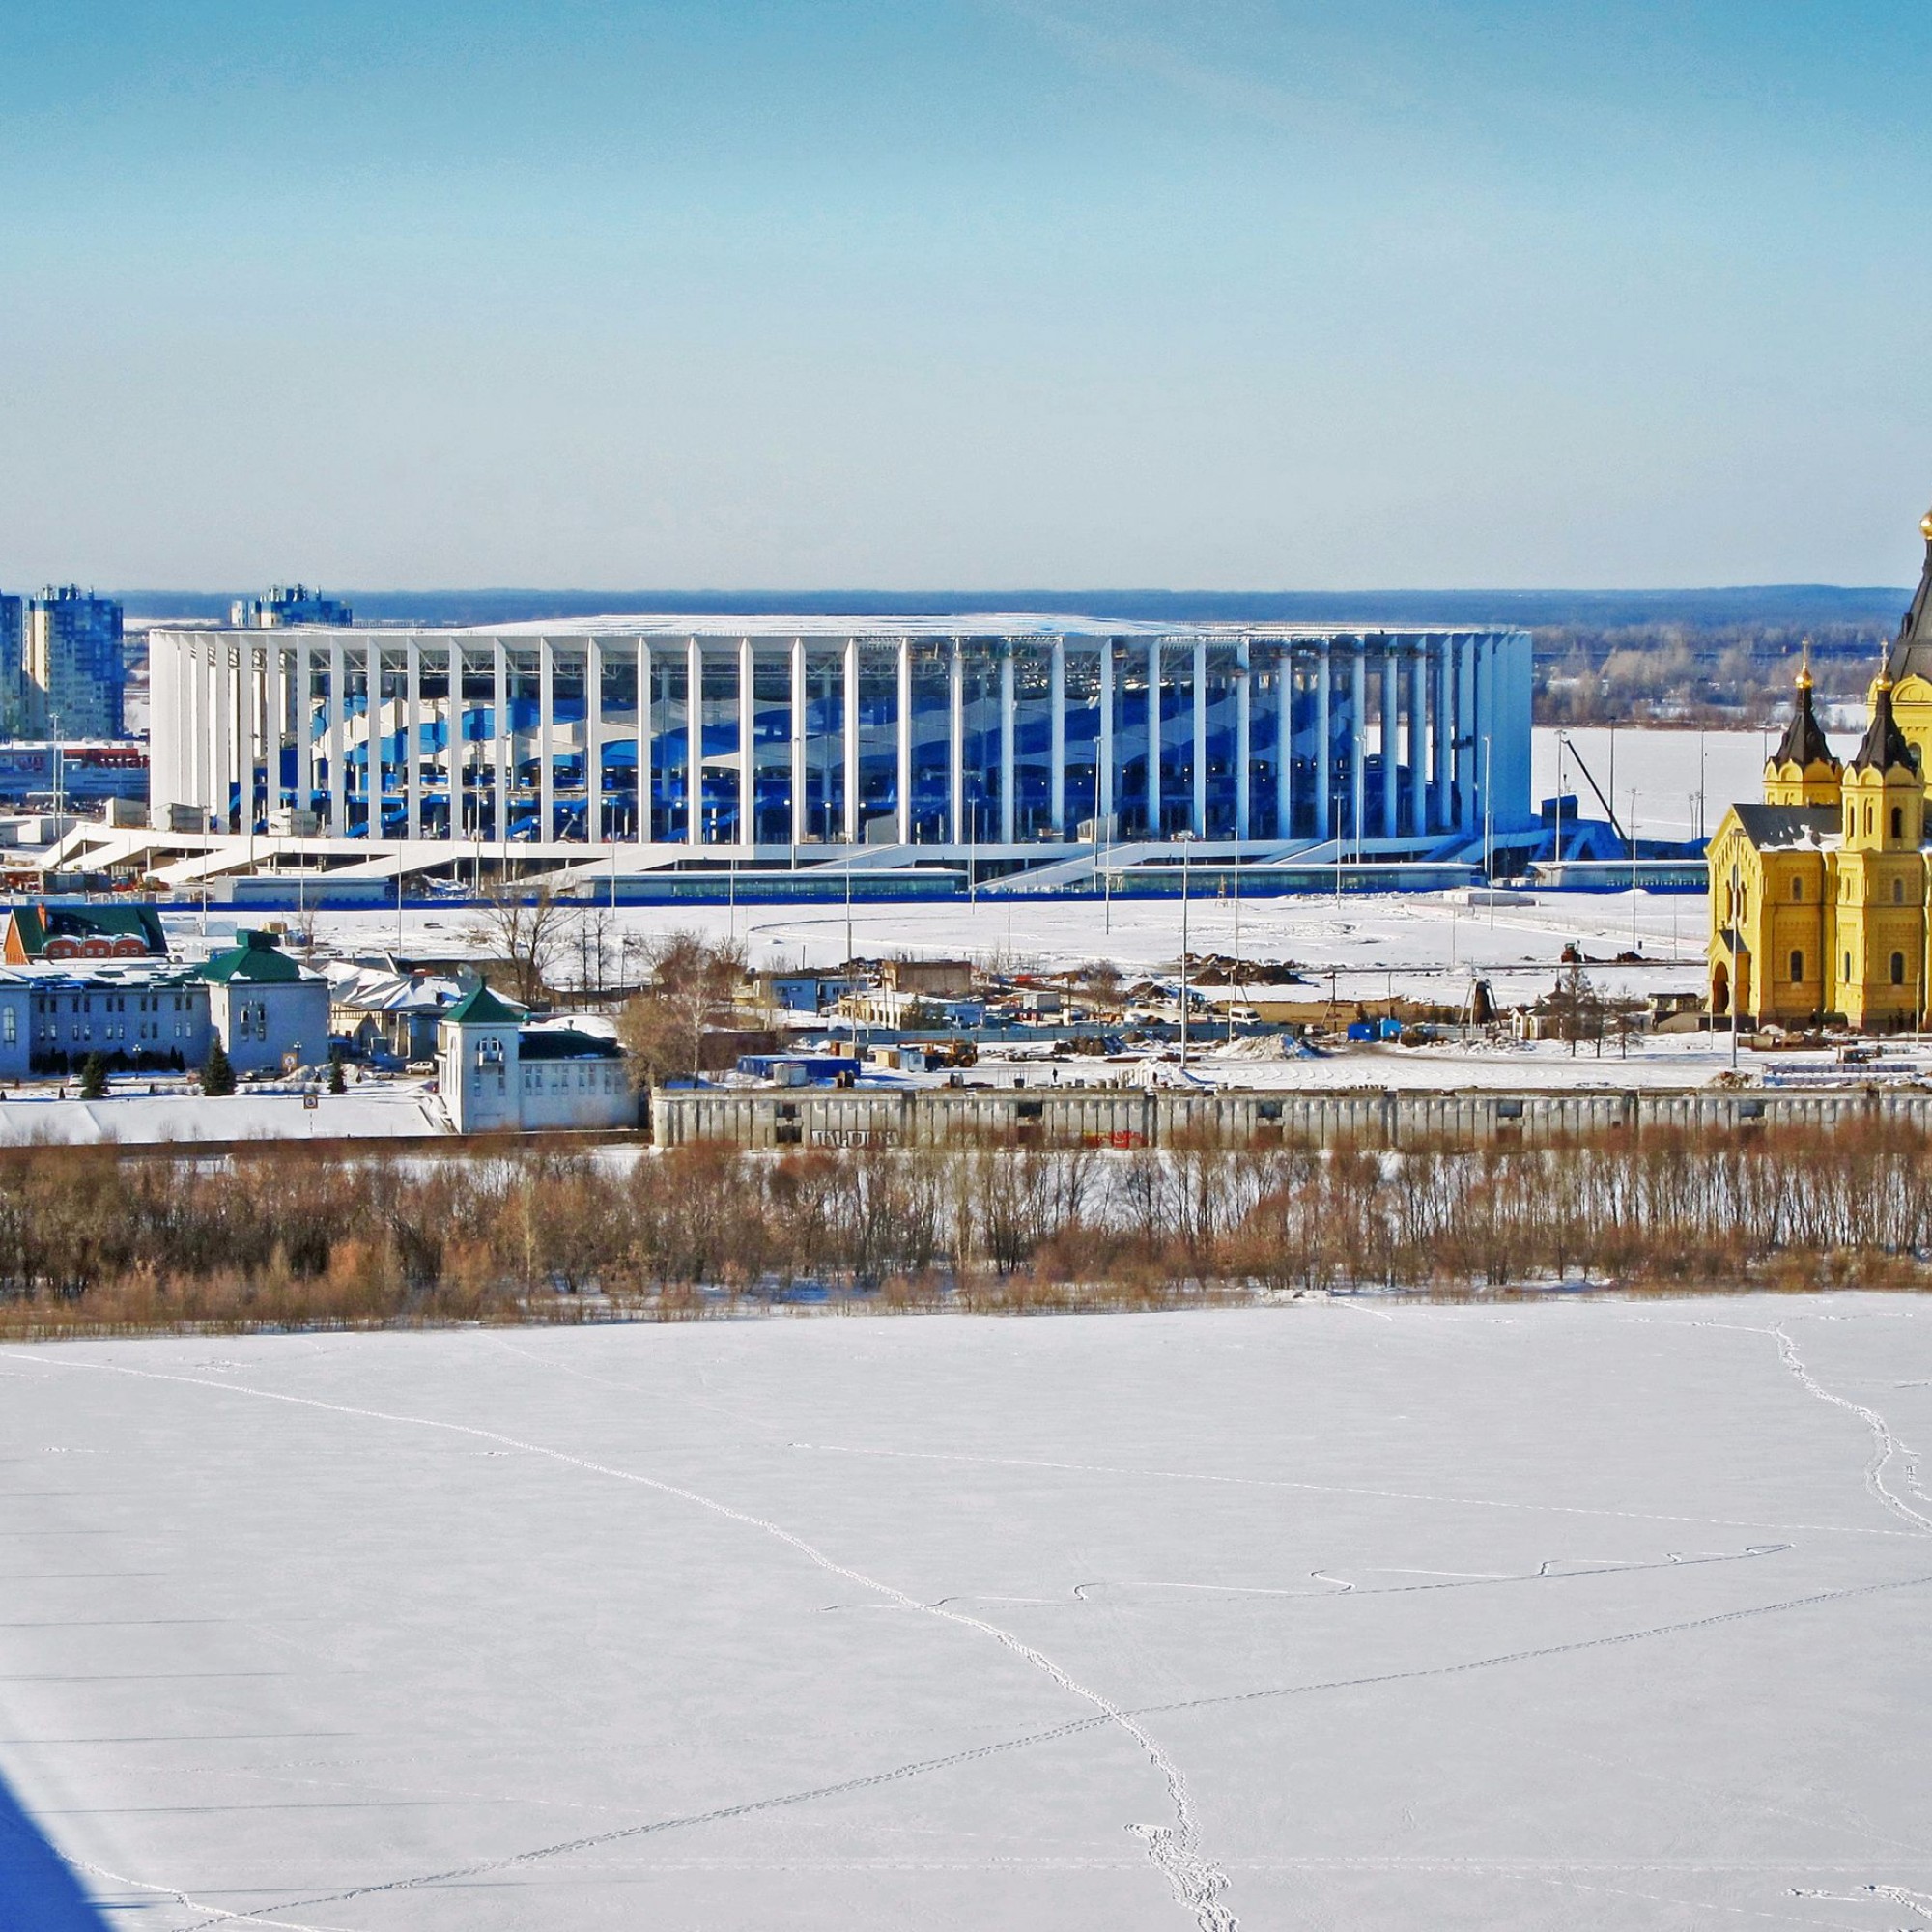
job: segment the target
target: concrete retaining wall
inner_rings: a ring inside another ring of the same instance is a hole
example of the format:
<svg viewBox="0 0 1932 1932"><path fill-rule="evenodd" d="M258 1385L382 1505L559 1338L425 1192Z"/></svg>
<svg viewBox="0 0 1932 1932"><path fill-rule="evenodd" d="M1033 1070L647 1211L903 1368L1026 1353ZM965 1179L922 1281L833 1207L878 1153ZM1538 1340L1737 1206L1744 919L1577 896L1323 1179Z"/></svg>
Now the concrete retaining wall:
<svg viewBox="0 0 1932 1932"><path fill-rule="evenodd" d="M1157 1147L1196 1138L1236 1142L1276 1138L1325 1145L1348 1141L1393 1147L1428 1142L1548 1141L1587 1134L1664 1128L1707 1132L1779 1126L1834 1127L1876 1121L1932 1129L1932 1092L1860 1087L1787 1093L1720 1090L1373 1091L1202 1094L1130 1089L663 1090L651 1094L652 1135L661 1146L720 1139L745 1148L938 1146L983 1139L1047 1146Z"/></svg>

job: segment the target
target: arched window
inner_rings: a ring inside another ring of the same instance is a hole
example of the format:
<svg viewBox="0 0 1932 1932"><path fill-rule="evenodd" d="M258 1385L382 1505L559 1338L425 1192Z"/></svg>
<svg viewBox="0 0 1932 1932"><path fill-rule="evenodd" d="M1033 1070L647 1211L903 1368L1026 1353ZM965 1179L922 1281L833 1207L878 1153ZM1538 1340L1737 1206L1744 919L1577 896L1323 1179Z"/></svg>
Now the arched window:
<svg viewBox="0 0 1932 1932"><path fill-rule="evenodd" d="M1793 902L1802 902L1804 895L1802 879L1794 877L1792 881L1792 889L1791 895Z"/></svg>
<svg viewBox="0 0 1932 1932"><path fill-rule="evenodd" d="M1890 983L1894 986L1902 986L1905 982L1905 958L1903 952L1895 952L1890 954Z"/></svg>
<svg viewBox="0 0 1932 1932"><path fill-rule="evenodd" d="M1802 983L1804 977L1804 956L1802 951L1793 951L1790 955L1790 979L1793 983Z"/></svg>
<svg viewBox="0 0 1932 1932"><path fill-rule="evenodd" d="M1864 832L1868 837L1874 832L1874 807L1868 800L1864 809Z"/></svg>
<svg viewBox="0 0 1932 1932"><path fill-rule="evenodd" d="M1904 883L1902 878L1895 878L1892 882L1892 901L1894 905L1902 905L1904 901Z"/></svg>
<svg viewBox="0 0 1932 1932"><path fill-rule="evenodd" d="M1893 839L1901 839L1903 836L1903 807L1893 806L1890 810L1890 835Z"/></svg>
<svg viewBox="0 0 1932 1932"><path fill-rule="evenodd" d="M1847 837L1852 836L1856 829L1856 806L1849 802L1846 806L1845 816L1845 832Z"/></svg>

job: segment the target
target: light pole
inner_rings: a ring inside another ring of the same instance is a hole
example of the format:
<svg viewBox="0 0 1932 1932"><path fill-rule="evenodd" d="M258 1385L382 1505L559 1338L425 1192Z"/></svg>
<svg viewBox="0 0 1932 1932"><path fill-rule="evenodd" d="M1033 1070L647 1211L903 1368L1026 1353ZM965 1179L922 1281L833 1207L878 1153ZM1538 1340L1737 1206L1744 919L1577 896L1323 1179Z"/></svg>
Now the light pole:
<svg viewBox="0 0 1932 1932"><path fill-rule="evenodd" d="M1630 790L1629 842L1631 851L1632 946L1633 952L1638 950L1637 920L1638 865L1635 817L1637 790L1634 785Z"/></svg>
<svg viewBox="0 0 1932 1932"><path fill-rule="evenodd" d="M1495 895L1492 793L1491 765L1492 741L1487 732L1482 739L1483 762L1485 876L1488 891L1491 930L1495 928Z"/></svg>
<svg viewBox="0 0 1932 1932"><path fill-rule="evenodd" d="M1188 886L1190 882L1188 865L1194 844L1194 833L1190 830L1175 832L1175 842L1180 846L1180 1071L1188 1071Z"/></svg>

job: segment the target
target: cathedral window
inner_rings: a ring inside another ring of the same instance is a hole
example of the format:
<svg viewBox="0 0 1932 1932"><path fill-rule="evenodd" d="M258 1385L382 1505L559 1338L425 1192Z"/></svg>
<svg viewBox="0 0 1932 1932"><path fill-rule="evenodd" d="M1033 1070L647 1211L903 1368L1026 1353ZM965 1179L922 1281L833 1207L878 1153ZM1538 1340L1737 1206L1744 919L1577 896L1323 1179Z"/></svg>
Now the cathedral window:
<svg viewBox="0 0 1932 1932"><path fill-rule="evenodd" d="M1892 882L1892 901L1894 905L1902 905L1904 901L1904 882L1902 878L1895 878Z"/></svg>
<svg viewBox="0 0 1932 1932"><path fill-rule="evenodd" d="M1890 983L1895 986L1902 986L1905 981L1905 961L1903 952L1895 952L1890 954L1889 967Z"/></svg>
<svg viewBox="0 0 1932 1932"><path fill-rule="evenodd" d="M1793 983L1801 983L1804 977L1804 956L1802 951L1793 951L1790 955L1790 979Z"/></svg>
<svg viewBox="0 0 1932 1932"><path fill-rule="evenodd" d="M1793 902L1802 902L1804 895L1802 879L1794 877L1792 881L1792 889L1791 895Z"/></svg>
<svg viewBox="0 0 1932 1932"><path fill-rule="evenodd" d="M1874 809L1871 803L1867 802L1864 809L1864 832L1868 837L1874 832Z"/></svg>
<svg viewBox="0 0 1932 1932"><path fill-rule="evenodd" d="M1903 810L1901 807L1894 806L1890 811L1890 835L1893 839L1903 838Z"/></svg>
<svg viewBox="0 0 1932 1932"><path fill-rule="evenodd" d="M1853 968L1852 955L1848 951L1844 955L1843 978L1848 983L1851 980Z"/></svg>

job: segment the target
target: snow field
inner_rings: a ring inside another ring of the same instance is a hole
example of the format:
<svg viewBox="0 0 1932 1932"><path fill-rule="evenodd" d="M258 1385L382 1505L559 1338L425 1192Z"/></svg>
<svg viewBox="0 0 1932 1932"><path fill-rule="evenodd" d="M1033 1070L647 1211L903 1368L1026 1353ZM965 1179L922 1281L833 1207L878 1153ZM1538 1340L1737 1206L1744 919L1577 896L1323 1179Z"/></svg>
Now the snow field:
<svg viewBox="0 0 1932 1932"><path fill-rule="evenodd" d="M1913 1452L1932 1422L1927 1316L1912 1298L1850 1295L1447 1307L1358 1300L1206 1314L1029 1321L781 1319L661 1327L102 1343L0 1350L0 1492L10 1609L0 1630L0 1769L119 1924L344 1928L1264 1926L1670 1926L1756 1918L1802 1925L1891 1928L1932 1894L1922 1631L1932 1585L1932 1516Z"/></svg>

